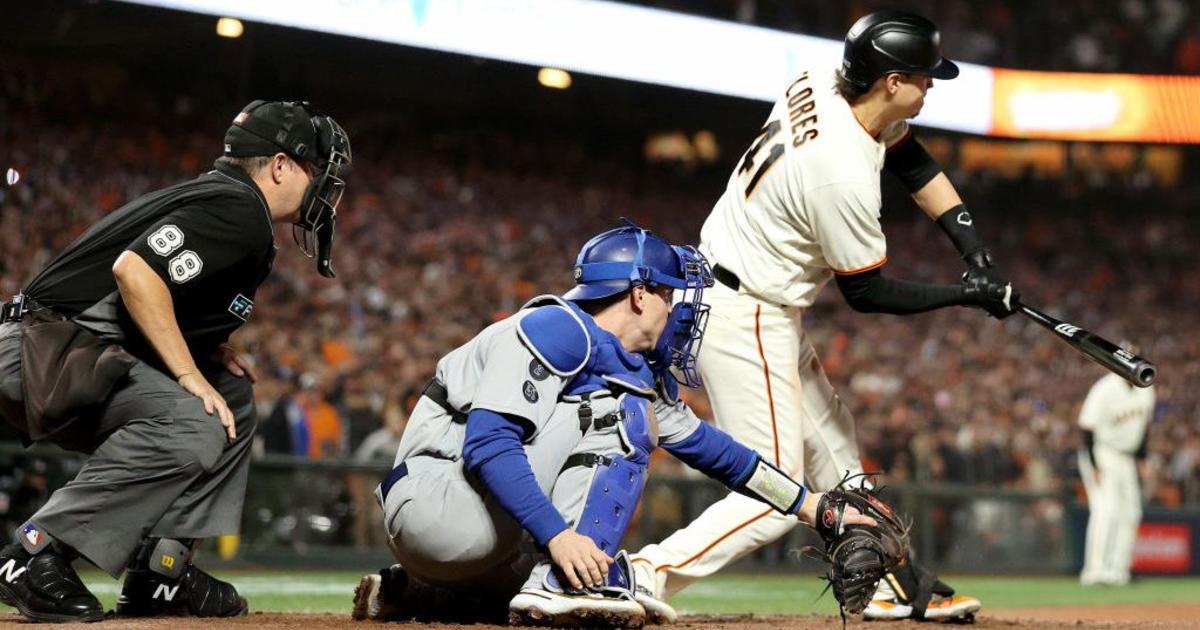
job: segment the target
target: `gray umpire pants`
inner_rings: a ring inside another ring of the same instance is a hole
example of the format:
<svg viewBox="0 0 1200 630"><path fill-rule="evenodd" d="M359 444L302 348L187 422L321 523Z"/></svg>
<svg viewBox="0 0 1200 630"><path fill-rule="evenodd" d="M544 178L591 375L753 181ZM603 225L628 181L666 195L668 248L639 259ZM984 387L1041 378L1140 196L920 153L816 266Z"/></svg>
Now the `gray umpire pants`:
<svg viewBox="0 0 1200 630"><path fill-rule="evenodd" d="M237 438L231 445L217 416L205 413L203 403L162 372L139 360L96 417L93 443L83 448L90 456L76 477L52 495L30 520L44 533L65 544L114 577L119 576L145 536L204 538L239 532L247 481L251 441L257 423L251 383L215 365L205 371L205 376L226 401L236 418ZM20 400L20 325L11 323L0 326L0 399Z"/></svg>

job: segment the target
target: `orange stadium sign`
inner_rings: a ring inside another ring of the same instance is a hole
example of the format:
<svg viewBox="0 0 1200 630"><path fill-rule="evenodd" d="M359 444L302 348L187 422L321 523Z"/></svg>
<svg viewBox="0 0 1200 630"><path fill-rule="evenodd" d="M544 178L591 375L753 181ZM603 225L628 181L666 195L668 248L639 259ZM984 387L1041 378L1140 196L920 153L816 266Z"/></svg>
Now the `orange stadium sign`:
<svg viewBox="0 0 1200 630"><path fill-rule="evenodd" d="M1200 77L1153 75L1067 73L994 69L992 135L1020 138L1039 138L1071 140L1181 143L1200 143Z"/></svg>

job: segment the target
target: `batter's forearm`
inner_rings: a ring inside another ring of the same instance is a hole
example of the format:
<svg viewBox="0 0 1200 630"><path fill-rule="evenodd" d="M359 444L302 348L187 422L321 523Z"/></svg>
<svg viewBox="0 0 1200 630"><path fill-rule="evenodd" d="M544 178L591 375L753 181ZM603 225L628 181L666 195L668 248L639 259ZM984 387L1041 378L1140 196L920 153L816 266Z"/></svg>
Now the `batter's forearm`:
<svg viewBox="0 0 1200 630"><path fill-rule="evenodd" d="M913 199L924 212L932 219L936 221L950 209L963 204L962 199L946 175L942 172L938 172L931 180L918 190L912 193Z"/></svg>
<svg viewBox="0 0 1200 630"><path fill-rule="evenodd" d="M967 263L975 267L991 267L990 255L975 229L973 220L956 189L937 163L917 140L910 136L889 150L885 159L885 169L896 175L908 190L919 207L945 231Z"/></svg>
<svg viewBox="0 0 1200 630"><path fill-rule="evenodd" d="M856 311L866 313L883 313L901 315L914 314L954 305L964 305L970 303L963 285L945 285L915 282L886 277L877 269L862 273L836 276L836 282L848 305Z"/></svg>
<svg viewBox="0 0 1200 630"><path fill-rule="evenodd" d="M113 274L122 299L134 322L176 380L186 374L200 373L180 329L174 313L173 302L169 289L163 281L140 256L127 250L119 256L113 267Z"/></svg>

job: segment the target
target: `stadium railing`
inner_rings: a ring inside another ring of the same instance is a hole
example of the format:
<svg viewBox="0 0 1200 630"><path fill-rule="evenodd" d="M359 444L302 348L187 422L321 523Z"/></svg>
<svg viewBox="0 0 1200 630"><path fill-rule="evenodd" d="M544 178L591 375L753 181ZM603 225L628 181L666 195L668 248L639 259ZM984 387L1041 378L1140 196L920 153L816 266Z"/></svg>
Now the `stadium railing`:
<svg viewBox="0 0 1200 630"><path fill-rule="evenodd" d="M317 460L281 455L262 455L252 462L241 535L213 545L228 564L352 570L391 562L373 489L389 467L386 463L362 463L345 460ZM1079 570L1087 508L1073 494L944 483L910 483L887 486L885 496L914 519L913 543L919 557L942 572L977 573L1063 574ZM78 471L82 457L53 447L22 448L20 444L0 442L0 525L12 533L54 489L68 482ZM681 527L729 491L705 478L657 476L650 479L624 546L630 550L661 539ZM799 526L782 539L747 556L734 568L761 571L819 570L819 565L800 551L819 542L810 530ZM1200 523L1200 505L1186 509L1149 508L1146 519Z"/></svg>

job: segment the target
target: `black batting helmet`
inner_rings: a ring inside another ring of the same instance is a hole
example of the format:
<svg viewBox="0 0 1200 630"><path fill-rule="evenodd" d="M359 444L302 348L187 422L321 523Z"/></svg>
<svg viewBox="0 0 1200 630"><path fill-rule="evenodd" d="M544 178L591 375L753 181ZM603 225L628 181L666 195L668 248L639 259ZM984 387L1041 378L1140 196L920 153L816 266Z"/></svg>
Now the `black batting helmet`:
<svg viewBox="0 0 1200 630"><path fill-rule="evenodd" d="M956 63L942 56L939 31L932 21L915 14L892 10L881 10L862 17L851 27L846 36L842 64L838 72L841 77L862 92L866 92L878 78L892 72L926 75L939 79L954 79L960 72Z"/></svg>

